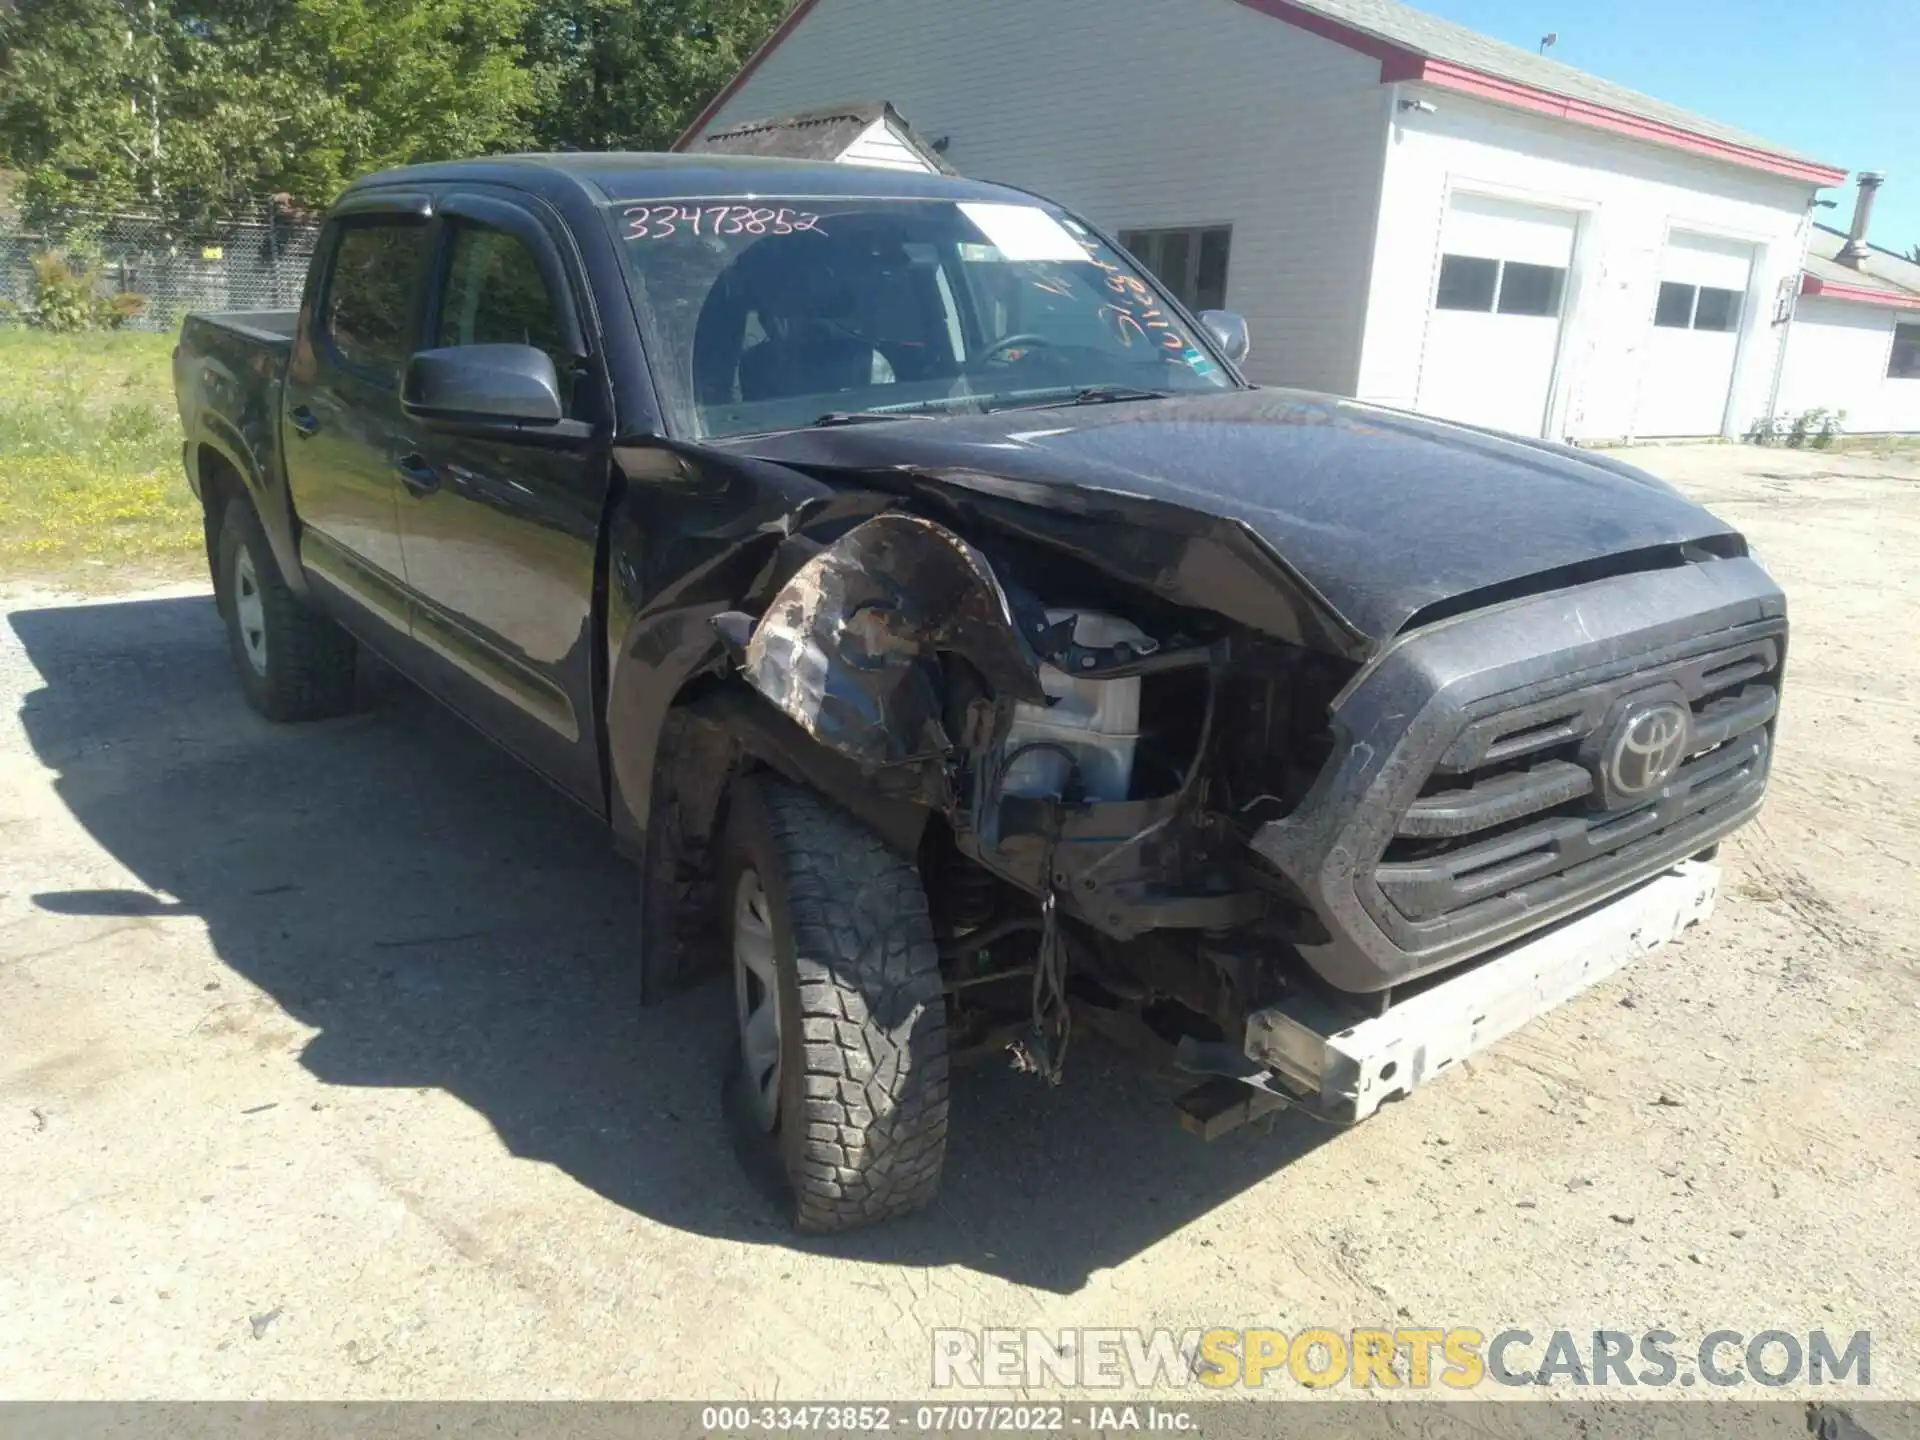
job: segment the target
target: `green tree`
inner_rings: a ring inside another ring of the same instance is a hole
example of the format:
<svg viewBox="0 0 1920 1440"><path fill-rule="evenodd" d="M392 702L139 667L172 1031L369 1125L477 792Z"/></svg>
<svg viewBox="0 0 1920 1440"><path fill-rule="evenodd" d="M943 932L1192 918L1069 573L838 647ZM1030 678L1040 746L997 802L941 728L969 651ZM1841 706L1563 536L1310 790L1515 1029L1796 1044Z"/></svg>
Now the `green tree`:
<svg viewBox="0 0 1920 1440"><path fill-rule="evenodd" d="M298 207L320 209L354 176L389 166L533 146L560 149L664 148L771 31L790 0L0 0L0 167L24 172L16 199L43 218L73 206L99 211L149 210L189 223L228 214L242 197L285 193Z"/></svg>
<svg viewBox="0 0 1920 1440"><path fill-rule="evenodd" d="M522 42L535 0L17 0L11 12L0 10L0 162L27 173L19 197L30 213L83 202L91 209L153 208L187 219L219 214L247 194L284 193L303 206L321 207L355 174L392 165L522 146L540 90L540 73L526 65Z"/></svg>
<svg viewBox="0 0 1920 1440"><path fill-rule="evenodd" d="M544 149L666 149L704 103L726 83L778 23L792 0L562 0L540 6L531 17L524 39L528 60L540 86L541 102L533 125L535 141Z"/></svg>
<svg viewBox="0 0 1920 1440"><path fill-rule="evenodd" d="M165 71L168 59L158 26L136 22L133 8L117 0L22 0L10 10L0 11L0 163L28 172L18 194L25 203L67 198L85 188L125 205L152 188L155 160L153 96L155 75Z"/></svg>

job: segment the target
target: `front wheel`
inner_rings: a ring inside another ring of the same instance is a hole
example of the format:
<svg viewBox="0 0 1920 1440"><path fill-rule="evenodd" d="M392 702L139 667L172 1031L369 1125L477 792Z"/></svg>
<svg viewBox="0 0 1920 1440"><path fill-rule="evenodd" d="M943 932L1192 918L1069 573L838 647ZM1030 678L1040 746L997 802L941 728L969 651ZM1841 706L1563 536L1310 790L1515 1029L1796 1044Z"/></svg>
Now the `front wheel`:
<svg viewBox="0 0 1920 1440"><path fill-rule="evenodd" d="M843 1231L918 1210L938 1191L947 1127L948 1071L944 998L926 899L914 861L812 791L760 775L737 783L731 795L718 896L731 950L736 1003L737 1059L728 1083L728 1102L762 1146L777 1152L798 1228L813 1232Z"/></svg>
<svg viewBox="0 0 1920 1440"><path fill-rule="evenodd" d="M347 712L353 700L356 647L352 638L331 620L305 605L285 584L254 510L244 500L234 500L225 507L217 547L217 596L243 692L253 708L271 721L294 722L329 718Z"/></svg>

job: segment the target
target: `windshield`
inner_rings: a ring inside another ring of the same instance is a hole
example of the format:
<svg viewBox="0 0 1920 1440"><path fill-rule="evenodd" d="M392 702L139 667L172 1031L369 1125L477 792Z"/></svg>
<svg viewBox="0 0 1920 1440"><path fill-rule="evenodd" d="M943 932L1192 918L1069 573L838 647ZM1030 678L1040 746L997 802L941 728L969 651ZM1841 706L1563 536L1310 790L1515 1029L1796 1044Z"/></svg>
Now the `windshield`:
<svg viewBox="0 0 1920 1440"><path fill-rule="evenodd" d="M682 434L718 437L915 413L975 413L1002 408L1230 389L1236 383L1126 260L1073 218L1044 206L905 199L688 199L611 207L666 398Z"/></svg>

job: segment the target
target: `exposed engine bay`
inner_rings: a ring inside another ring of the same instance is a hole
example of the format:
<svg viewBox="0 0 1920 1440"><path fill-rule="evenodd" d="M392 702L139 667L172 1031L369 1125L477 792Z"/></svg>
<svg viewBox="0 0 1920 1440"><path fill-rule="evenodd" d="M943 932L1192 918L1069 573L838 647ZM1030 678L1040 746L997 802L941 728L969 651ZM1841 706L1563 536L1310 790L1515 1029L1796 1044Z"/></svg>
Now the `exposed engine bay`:
<svg viewBox="0 0 1920 1440"><path fill-rule="evenodd" d="M918 860L935 924L955 1042L1007 1046L1017 1066L1059 1082L1076 1013L1190 1071L1263 1087L1245 1040L1279 1004L1321 1015L1326 1035L1384 1016L1453 967L1695 854L1758 807L1782 650L1763 572L1731 551L1673 546L1607 572L1547 574L1493 617L1432 624L1417 643L1382 646L1356 634L1302 580L1232 526L1178 533L1014 505L916 497L846 491L795 516L742 601L710 621L721 642L712 688L687 710L706 774L675 807L689 877L731 771L764 763L829 795ZM1656 693L1692 707L1686 765L1653 805L1637 798L1624 822L1595 807L1606 783L1587 756L1622 723L1621 706ZM1646 616L1664 604L1676 617L1649 631ZM1585 630L1571 646L1557 634L1570 619Z"/></svg>
<svg viewBox="0 0 1920 1440"><path fill-rule="evenodd" d="M1562 468L1633 487L1633 533L1597 513L1591 480L1530 508L1504 548L1482 538L1395 568L1392 547L1420 545L1410 517L1370 507L1370 477L1346 471L1312 517L1275 507L1300 497L1241 478L1210 514L1164 480L1128 491L1037 478L1115 428L1104 419L1028 432L992 415L970 422L800 431L742 440L743 463L773 462L807 483L734 554L759 557L706 616L719 642L660 756L678 893L688 914L731 773L766 765L827 796L918 861L940 945L949 1024L957 1042L1007 1043L1017 1065L1058 1081L1076 1013L1171 1054L1181 1068L1260 1088L1282 1070L1250 1063L1251 1036L1277 1004L1317 1013L1331 1037L1684 862L1756 813L1764 790L1785 645L1784 602L1737 535L1599 461ZM1659 775L1629 795L1610 779L1605 757L1655 717L1675 734ZM1256 393L1244 403L1263 425L1305 423L1297 403ZM1196 446L1238 445L1237 426L1175 427ZM1404 423L1366 416L1366 443L1397 447ZM1529 484L1555 475L1525 450Z"/></svg>
<svg viewBox="0 0 1920 1440"><path fill-rule="evenodd" d="M983 1039L1011 1036L1016 1063L1058 1082L1071 1028L1069 990L1081 1007L1127 1012L1169 1042L1237 1037L1249 1014L1291 981L1281 962L1313 912L1246 847L1255 830L1296 806L1330 755L1329 703L1357 666L1120 584L1048 547L997 536L991 557L936 521L897 510L860 521L786 575L758 617L735 611L716 620L741 678L822 747L850 761L874 791L926 814L919 853L949 973L950 1023Z"/></svg>

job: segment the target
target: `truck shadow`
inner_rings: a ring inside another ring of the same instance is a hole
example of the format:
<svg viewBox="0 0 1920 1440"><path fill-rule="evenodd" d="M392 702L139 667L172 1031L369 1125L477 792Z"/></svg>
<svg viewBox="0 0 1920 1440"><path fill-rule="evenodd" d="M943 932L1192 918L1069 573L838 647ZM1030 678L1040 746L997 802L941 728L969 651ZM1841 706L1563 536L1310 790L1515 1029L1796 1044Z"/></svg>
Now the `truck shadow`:
<svg viewBox="0 0 1920 1440"><path fill-rule="evenodd" d="M370 707L348 720L294 729L258 721L239 698L210 598L187 597L17 612L9 620L44 682L21 706L24 729L70 812L149 892L62 889L51 875L35 902L50 913L199 915L220 959L317 1032L301 1062L329 1085L443 1088L485 1116L514 1155L549 1162L633 1213L691 1232L904 1265L958 1265L1057 1292L1070 1292L1276 1171L1334 1132L1286 1115L1207 1145L1179 1130L1168 1103L1176 1089L1092 1040L1076 1043L1065 1086L1051 1092L989 1060L958 1075L943 1201L924 1216L840 1240L795 1238L738 1167L719 1113L719 1067L732 1024L728 984L718 979L653 1010L639 1009L631 940L637 917L631 868L613 853L601 826L397 677L369 676Z"/></svg>

